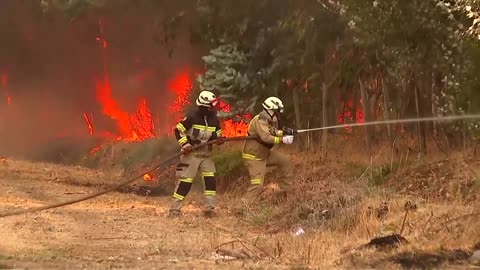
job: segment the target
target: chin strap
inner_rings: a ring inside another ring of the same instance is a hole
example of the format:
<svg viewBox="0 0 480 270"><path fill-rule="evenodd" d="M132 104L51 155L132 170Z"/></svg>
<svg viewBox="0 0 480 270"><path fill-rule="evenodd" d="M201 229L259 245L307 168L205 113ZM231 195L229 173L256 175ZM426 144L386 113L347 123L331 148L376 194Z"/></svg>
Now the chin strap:
<svg viewBox="0 0 480 270"><path fill-rule="evenodd" d="M271 110L265 109L263 110L267 112L266 113L273 119L274 115L275 117L275 113L273 110L271 114L270 111Z"/></svg>

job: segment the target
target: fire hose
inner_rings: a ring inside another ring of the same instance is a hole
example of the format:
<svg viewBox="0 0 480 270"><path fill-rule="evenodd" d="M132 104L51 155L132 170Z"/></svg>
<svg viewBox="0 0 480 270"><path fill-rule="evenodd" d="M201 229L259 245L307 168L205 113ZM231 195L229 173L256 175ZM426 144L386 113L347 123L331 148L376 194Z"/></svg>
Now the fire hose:
<svg viewBox="0 0 480 270"><path fill-rule="evenodd" d="M157 165L152 169L125 181L120 183L117 185L108 189L75 199L62 202L54 204L26 209L2 213L0 213L0 218L19 215L47 210L61 207L77 203L91 199L114 191L120 188L132 183L141 178L146 174L157 170L163 167L178 158L184 153L180 152L173 155L168 158ZM222 139L226 142L238 141L256 139L258 136L239 136L237 137L230 137ZM207 142L196 145L192 147L192 150L196 150L205 146L213 144L217 142L217 140L213 140Z"/></svg>

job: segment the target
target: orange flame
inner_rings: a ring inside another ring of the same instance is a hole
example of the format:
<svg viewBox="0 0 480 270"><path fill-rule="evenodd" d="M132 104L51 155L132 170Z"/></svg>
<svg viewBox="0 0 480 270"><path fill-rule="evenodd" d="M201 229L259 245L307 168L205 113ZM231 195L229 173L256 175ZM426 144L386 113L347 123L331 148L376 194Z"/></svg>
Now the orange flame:
<svg viewBox="0 0 480 270"><path fill-rule="evenodd" d="M147 102L145 98L141 98L137 105L137 111L135 115L131 115L130 117L132 125L133 133L133 140L144 140L148 138L152 138L155 137L155 128L153 120L152 115L147 105Z"/></svg>
<svg viewBox="0 0 480 270"><path fill-rule="evenodd" d="M102 113L116 122L119 133L115 135L115 141L142 141L146 139L156 137L156 135L166 135L171 136L175 125L183 116L184 110L190 103L189 99L192 89L192 84L190 80L189 72L184 70L177 72L173 78L167 82L167 90L170 95L166 97L167 101L167 108L166 112L161 113L156 121L160 122L162 127L167 127L156 134L155 130L155 126L152 115L145 98L140 98L137 104L137 108L135 113L131 114L122 110L112 96L112 90L106 68L105 67L103 79L96 81L96 98L102 107ZM237 121L231 119L221 120L223 135L227 137L242 136L247 135L248 126L247 122L243 120ZM83 115L88 128L89 134L93 134L94 130L91 119L85 112ZM219 108L224 112L230 112L230 105L222 101ZM250 115L246 114L241 116L235 116L240 119L251 119ZM143 178L147 181L153 179L152 174L146 174ZM97 146L89 152L92 154L101 149L101 146ZM106 136L111 137L108 133Z"/></svg>
<svg viewBox="0 0 480 270"><path fill-rule="evenodd" d="M170 119L175 122L180 121L182 114L184 107L190 104L189 97L190 93L192 89L192 84L190 80L188 72L182 71L176 74L172 80L168 81L167 86L168 90L172 93L174 97L172 102L170 104L168 110L172 115L174 119ZM171 125L175 123L170 123Z"/></svg>
<svg viewBox="0 0 480 270"><path fill-rule="evenodd" d="M248 128L248 124L243 120L237 121L235 121L231 119L226 119L228 120L223 120L221 124L222 126L222 135L226 137L230 137L243 136L247 135ZM225 103L224 101L220 101L220 105L219 106L222 112L230 112L231 108L229 104ZM246 114L244 114L242 118L237 115L238 118L243 119L250 119L251 117L250 115Z"/></svg>
<svg viewBox="0 0 480 270"><path fill-rule="evenodd" d="M155 137L154 124L152 115L147 105L147 102L145 98L140 98L137 107L136 113L130 115L126 112L120 109L119 106L112 96L112 92L110 82L107 74L105 74L103 80L98 80L96 83L96 95L97 101L102 105L102 113L106 115L116 122L119 133L120 134L116 136L115 141L142 141L146 139ZM93 126L88 116L84 112L84 118L87 123L90 134L93 134ZM91 155L99 150L102 146L98 146L90 150Z"/></svg>
<svg viewBox="0 0 480 270"><path fill-rule="evenodd" d="M235 122L233 120L229 119L222 122L222 135L226 137L230 137L243 136L247 135L248 128L248 124L247 123L243 121Z"/></svg>
<svg viewBox="0 0 480 270"><path fill-rule="evenodd" d="M83 116L85 121L87 125L88 130L90 135L93 135L93 127L91 122L87 114L84 111Z"/></svg>
<svg viewBox="0 0 480 270"><path fill-rule="evenodd" d="M347 101L343 101L343 112L338 113L337 118L337 124L341 125L342 124L346 124L355 122L354 121L354 116L352 113L354 106L353 102L353 98L349 98ZM358 106L355 112L355 117L356 123L363 123L364 121L364 115L362 110L360 106ZM352 127L346 127L345 129L348 133L352 132Z"/></svg>
<svg viewBox="0 0 480 270"><path fill-rule="evenodd" d="M146 181L150 181L154 178L150 175L152 174L146 173L148 174L144 174L143 179Z"/></svg>
<svg viewBox="0 0 480 270"><path fill-rule="evenodd" d="M129 137L132 133L130 126L128 113L125 112L119 109L118 105L111 95L111 88L109 80L107 75L105 75L103 80L97 81L96 86L96 96L97 100L102 106L102 112L106 115L115 120L122 136Z"/></svg>

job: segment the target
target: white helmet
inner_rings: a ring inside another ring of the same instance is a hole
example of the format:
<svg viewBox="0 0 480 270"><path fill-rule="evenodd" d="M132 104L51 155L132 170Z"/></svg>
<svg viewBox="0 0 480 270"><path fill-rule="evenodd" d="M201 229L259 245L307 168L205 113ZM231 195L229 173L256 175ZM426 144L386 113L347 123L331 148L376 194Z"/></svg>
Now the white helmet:
<svg viewBox="0 0 480 270"><path fill-rule="evenodd" d="M264 101L262 105L264 109L272 111L277 111L281 113L283 113L284 107L282 102L279 98L275 97L269 97Z"/></svg>
<svg viewBox="0 0 480 270"><path fill-rule="evenodd" d="M198 106L202 106L210 108L216 106L218 102L218 98L215 95L215 94L209 91L202 91L196 100L196 105Z"/></svg>

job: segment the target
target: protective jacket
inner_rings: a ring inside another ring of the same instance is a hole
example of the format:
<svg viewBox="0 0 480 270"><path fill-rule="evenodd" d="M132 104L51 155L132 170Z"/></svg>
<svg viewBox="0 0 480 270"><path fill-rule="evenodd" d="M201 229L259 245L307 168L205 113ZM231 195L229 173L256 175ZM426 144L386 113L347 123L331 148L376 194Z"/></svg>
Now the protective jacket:
<svg viewBox="0 0 480 270"><path fill-rule="evenodd" d="M200 170L201 176L204 181L205 187L204 193L205 197L205 205L207 210L213 210L215 204L216 186L216 180L215 176L216 170L214 162L209 158L212 148L211 144L196 150L192 153L185 154L181 157L180 162L176 167L176 173L179 178L179 182L173 195L174 201L170 209L173 212L180 210L183 200L190 190L194 179ZM176 138L181 147L188 143L194 146L215 139L221 135L221 128L216 113L200 106L196 111L189 112L182 121L176 125L175 132Z"/></svg>
<svg viewBox="0 0 480 270"><path fill-rule="evenodd" d="M274 115L273 119L266 111L262 111L251 120L247 132L249 136L253 136L257 135L259 139L253 140L247 140L244 145L242 157L249 160L265 160L269 155L271 149L275 144L279 144L283 135L283 131L278 129L278 120Z"/></svg>
<svg viewBox="0 0 480 270"><path fill-rule="evenodd" d="M216 112L200 109L188 113L185 118L176 125L175 134L177 140L180 146L190 143L192 146L216 139L216 138L221 136L221 128ZM208 156L212 150L212 146L210 145L196 150L196 155Z"/></svg>

